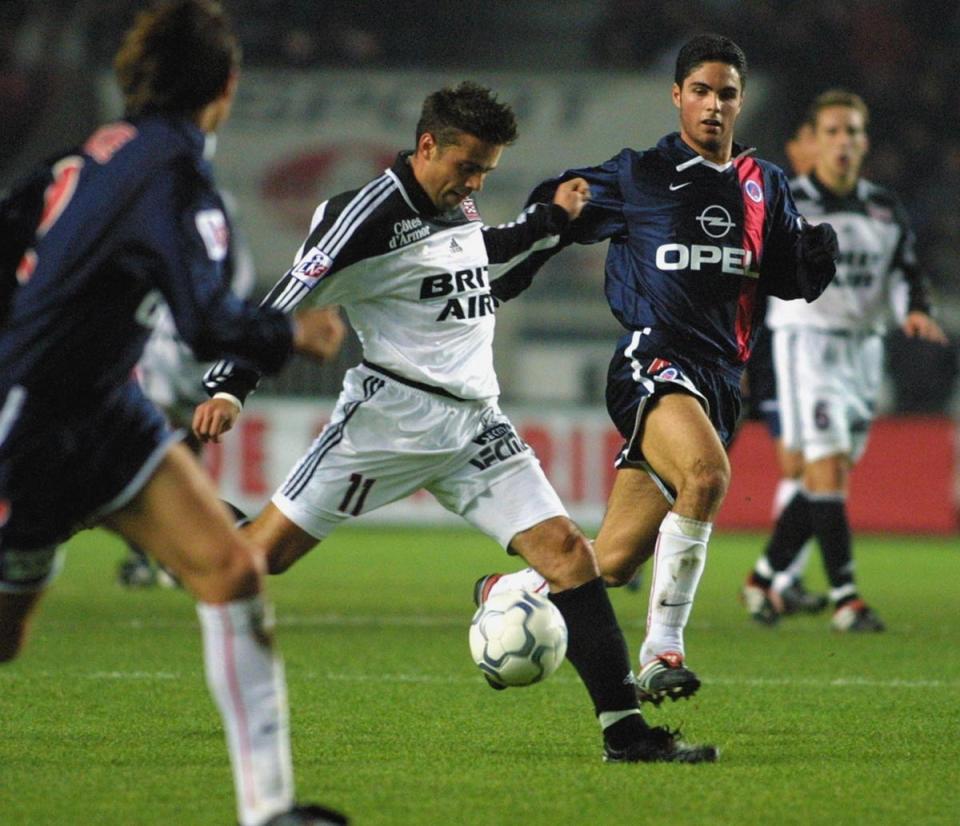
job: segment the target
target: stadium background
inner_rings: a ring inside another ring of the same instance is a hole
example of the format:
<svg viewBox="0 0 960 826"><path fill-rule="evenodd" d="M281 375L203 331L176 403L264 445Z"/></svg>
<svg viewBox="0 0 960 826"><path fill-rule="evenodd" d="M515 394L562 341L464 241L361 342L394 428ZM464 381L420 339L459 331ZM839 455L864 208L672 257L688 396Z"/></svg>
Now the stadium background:
<svg viewBox="0 0 960 826"><path fill-rule="evenodd" d="M669 93L675 49L689 34L710 29L730 34L745 48L751 63L746 108L737 135L773 161L784 162L782 146L814 94L837 84L861 93L872 109L871 142L864 174L900 192L915 222L921 254L933 277L940 318L953 342L946 350L889 336L889 371L880 421L863 464L855 471L851 504L854 527L887 531L955 533L960 482L956 432L960 409L957 385L960 300L957 253L960 248L960 91L954 81L960 69L960 2L865 2L677 0L670 2L422 2L397 3L228 0L245 47L245 71L233 119L219 138L218 180L237 197L240 224L253 251L263 292L286 270L319 200L370 178L411 142L421 99L437 86L470 77L493 86L517 111L522 135L478 200L488 223L513 217L533 183L569 165L600 162L627 144L642 148L676 126ZM556 486L579 519L594 523L602 511L616 438L607 425L601 401L607 359L618 330L601 296L603 247L573 249L554 260L527 295L499 313L496 353L506 408L543 460ZM104 0L6 0L0 6L0 187L7 185L38 159L82 139L97 122L120 112L108 62L139 3ZM321 369L298 361L279 379L265 384L237 432L209 459L227 494L252 509L262 502L329 412L343 371L359 358L352 340L336 364ZM734 484L719 522L724 526L764 528L776 473L771 446L757 425L746 427L734 449ZM417 498L384 517L433 521L443 516L427 498Z"/></svg>

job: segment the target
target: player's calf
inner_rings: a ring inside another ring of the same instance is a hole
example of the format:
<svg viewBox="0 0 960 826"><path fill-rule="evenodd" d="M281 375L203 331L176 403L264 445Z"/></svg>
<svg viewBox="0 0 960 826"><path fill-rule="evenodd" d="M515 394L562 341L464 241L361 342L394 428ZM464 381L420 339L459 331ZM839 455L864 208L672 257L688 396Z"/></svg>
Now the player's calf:
<svg viewBox="0 0 960 826"><path fill-rule="evenodd" d="M17 550L9 547L0 549L0 663L15 659L24 646L28 633L30 620L41 597L45 590L55 578L61 567L62 556L54 546L28 550Z"/></svg>
<svg viewBox="0 0 960 826"><path fill-rule="evenodd" d="M0 663L10 662L18 656L24 645L27 635L30 617L43 591L20 593L13 593L0 591Z"/></svg>

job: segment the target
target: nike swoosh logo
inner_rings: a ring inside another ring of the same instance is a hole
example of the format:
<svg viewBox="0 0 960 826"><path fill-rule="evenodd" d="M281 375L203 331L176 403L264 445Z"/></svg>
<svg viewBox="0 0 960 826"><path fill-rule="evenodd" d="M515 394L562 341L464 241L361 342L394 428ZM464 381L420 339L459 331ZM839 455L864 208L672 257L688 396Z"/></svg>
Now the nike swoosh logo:
<svg viewBox="0 0 960 826"><path fill-rule="evenodd" d="M668 186L670 191L675 191L681 189L686 186L690 185L693 181L687 181L687 182L676 184L672 183Z"/></svg>
<svg viewBox="0 0 960 826"><path fill-rule="evenodd" d="M686 605L692 604L692 600L676 603L669 603L664 600L660 600L660 605L664 607L680 607Z"/></svg>

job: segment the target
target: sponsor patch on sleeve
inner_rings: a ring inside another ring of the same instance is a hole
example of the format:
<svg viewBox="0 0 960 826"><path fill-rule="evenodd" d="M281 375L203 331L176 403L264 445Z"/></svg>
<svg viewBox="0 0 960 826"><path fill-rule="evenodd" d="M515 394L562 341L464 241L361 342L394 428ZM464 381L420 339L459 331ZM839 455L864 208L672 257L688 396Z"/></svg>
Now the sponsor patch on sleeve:
<svg viewBox="0 0 960 826"><path fill-rule="evenodd" d="M311 288L331 269L333 262L329 255L315 247L305 252L305 253L291 271L291 275L306 285Z"/></svg>
<svg viewBox="0 0 960 826"><path fill-rule="evenodd" d="M229 241L229 232L224 214L219 208L200 210L196 215L196 226L206 248L209 258L213 261L221 261L225 259L227 253Z"/></svg>

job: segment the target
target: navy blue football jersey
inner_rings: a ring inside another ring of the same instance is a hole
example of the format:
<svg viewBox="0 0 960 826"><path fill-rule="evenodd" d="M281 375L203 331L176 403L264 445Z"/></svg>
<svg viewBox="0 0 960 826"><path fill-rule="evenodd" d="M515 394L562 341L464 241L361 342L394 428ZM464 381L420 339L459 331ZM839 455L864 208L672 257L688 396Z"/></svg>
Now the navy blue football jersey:
<svg viewBox="0 0 960 826"><path fill-rule="evenodd" d="M605 269L605 293L613 314L627 331L643 331L651 346L666 355L676 353L738 373L749 356L754 337L762 321L764 295L791 299L801 297L797 263L799 238L805 224L794 203L785 174L773 164L754 158L751 151L735 145L733 161L721 166L703 159L673 132L645 152L627 148L600 166L572 169L538 186L530 196L530 202L547 200L560 181L582 176L590 184L591 198L580 217L563 232L560 244L610 242ZM528 286L537 267L559 247L510 272L492 285L494 296L507 300Z"/></svg>
<svg viewBox="0 0 960 826"><path fill-rule="evenodd" d="M246 305L231 294L224 271L231 266L230 228L207 161L203 159L204 135L191 121L152 116L134 122L120 121L100 128L81 148L53 161L47 168L39 221L15 271L16 283L0 334L0 405L14 386L33 399L52 398L72 407L94 406L127 380L142 351L161 297L170 307L180 332L199 358L209 359L228 354L271 372L281 367L292 349L290 322L278 311Z"/></svg>
<svg viewBox="0 0 960 826"><path fill-rule="evenodd" d="M0 582L11 578L9 548L46 549L69 536L73 531L124 505L138 491L167 450L170 438L162 418L131 377L161 305L169 306L180 333L201 359L230 355L270 372L279 368L293 350L290 321L279 311L244 304L231 293L226 273L231 266L230 228L207 161L203 159L204 135L190 120L150 116L134 122L121 121L102 127L79 149L56 159L16 191L0 210L1 223L16 230L4 242L0 264L4 267L3 318L0 329Z"/></svg>

